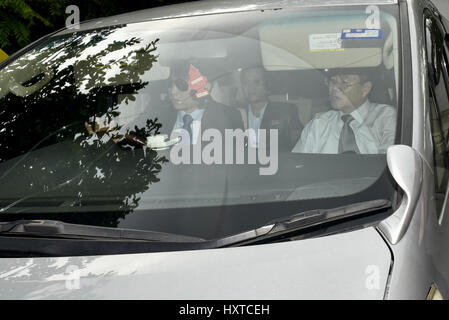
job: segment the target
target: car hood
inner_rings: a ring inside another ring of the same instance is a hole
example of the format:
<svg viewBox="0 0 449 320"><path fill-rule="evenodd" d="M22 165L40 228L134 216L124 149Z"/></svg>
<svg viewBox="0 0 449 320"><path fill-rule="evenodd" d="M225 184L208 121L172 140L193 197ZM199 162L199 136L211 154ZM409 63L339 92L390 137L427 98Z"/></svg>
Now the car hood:
<svg viewBox="0 0 449 320"><path fill-rule="evenodd" d="M263 245L209 250L121 255L51 258L0 258L0 299L7 299L382 299L385 293L391 262L391 254L389 248L374 228L367 228L356 231L318 238Z"/></svg>

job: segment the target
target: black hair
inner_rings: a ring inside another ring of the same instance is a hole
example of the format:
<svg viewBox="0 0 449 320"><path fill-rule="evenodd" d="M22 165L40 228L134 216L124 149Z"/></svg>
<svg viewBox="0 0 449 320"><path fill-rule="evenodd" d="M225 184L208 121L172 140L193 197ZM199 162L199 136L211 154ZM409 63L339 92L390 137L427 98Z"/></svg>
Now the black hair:
<svg viewBox="0 0 449 320"><path fill-rule="evenodd" d="M261 66L250 66L252 67L248 67L241 70L240 75L241 82L243 83L243 78L249 71L254 70L260 70L262 73L262 77L265 82L266 77L266 73L265 69Z"/></svg>
<svg viewBox="0 0 449 320"><path fill-rule="evenodd" d="M170 78L177 77L187 81L189 78L190 63L187 61L178 61L171 66L170 71Z"/></svg>
<svg viewBox="0 0 449 320"><path fill-rule="evenodd" d="M372 81L372 76L370 72L368 70L360 68L340 68L336 69L325 70L323 74L327 77L330 77L340 75L358 75L360 79L360 83L363 84L369 81Z"/></svg>
<svg viewBox="0 0 449 320"><path fill-rule="evenodd" d="M184 80L188 82L189 78L190 65L192 65L199 70L202 70L199 68L193 63L189 61L185 60L179 60L177 61L171 65L170 70L170 78L176 77ZM198 98L196 96L197 91L195 90L191 90L190 93L193 99L197 100L202 108L204 105L207 101L209 97L209 96ZM200 71L203 75L202 71Z"/></svg>

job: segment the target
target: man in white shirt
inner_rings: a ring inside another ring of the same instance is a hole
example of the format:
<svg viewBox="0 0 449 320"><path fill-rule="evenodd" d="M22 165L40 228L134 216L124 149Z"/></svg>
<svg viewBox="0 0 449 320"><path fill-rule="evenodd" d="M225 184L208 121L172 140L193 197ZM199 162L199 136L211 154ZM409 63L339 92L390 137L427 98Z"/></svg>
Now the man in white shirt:
<svg viewBox="0 0 449 320"><path fill-rule="evenodd" d="M299 140L291 152L304 153L354 153L369 154L386 153L387 148L394 143L396 120L396 109L388 105L375 103L368 100L368 96L372 88L372 83L365 73L337 73L327 78L330 101L333 110L317 115L305 127Z"/></svg>

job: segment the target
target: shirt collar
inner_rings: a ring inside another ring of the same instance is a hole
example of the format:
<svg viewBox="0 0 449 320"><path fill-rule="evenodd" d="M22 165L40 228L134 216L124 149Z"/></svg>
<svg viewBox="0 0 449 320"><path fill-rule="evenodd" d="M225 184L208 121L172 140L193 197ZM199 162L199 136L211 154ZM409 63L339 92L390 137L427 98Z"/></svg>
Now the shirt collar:
<svg viewBox="0 0 449 320"><path fill-rule="evenodd" d="M265 103L264 107L262 108L258 117L253 114L251 107L251 105L248 106L249 113L252 117L260 119L263 118L264 113L268 104L268 103L269 102Z"/></svg>
<svg viewBox="0 0 449 320"><path fill-rule="evenodd" d="M367 117L371 103L368 99L366 101L355 110L349 114L356 120L357 124L357 125L361 125ZM341 110L340 113L341 115L344 114Z"/></svg>
<svg viewBox="0 0 449 320"><path fill-rule="evenodd" d="M204 111L204 109L197 109L191 113L190 112L191 117L192 115L193 121L200 121L203 115ZM183 116L187 114L185 111L181 110L179 111L178 112L178 120L183 121Z"/></svg>

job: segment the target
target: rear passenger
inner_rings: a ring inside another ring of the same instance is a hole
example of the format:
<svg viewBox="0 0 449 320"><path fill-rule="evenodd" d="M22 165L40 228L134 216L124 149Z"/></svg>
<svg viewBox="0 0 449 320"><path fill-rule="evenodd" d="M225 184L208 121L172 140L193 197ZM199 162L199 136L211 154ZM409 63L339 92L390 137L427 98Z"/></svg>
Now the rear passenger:
<svg viewBox="0 0 449 320"><path fill-rule="evenodd" d="M261 67L253 67L242 70L241 77L242 88L245 99L248 104L241 110L245 128L252 129L257 133L259 129L265 129L267 134L266 142L270 141L269 134L270 130L274 129L278 131L278 149L281 151L290 151L298 139L302 130L302 126L299 120L298 112L295 105L287 103L269 101L268 96L265 79L265 70ZM250 145L254 147L258 147L259 137L256 133L255 140L250 136Z"/></svg>

